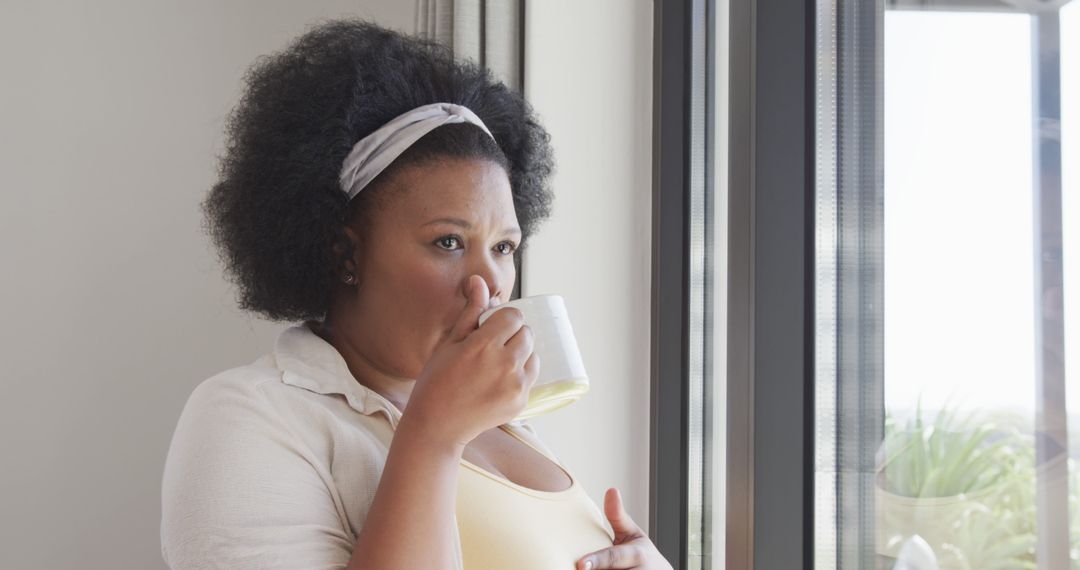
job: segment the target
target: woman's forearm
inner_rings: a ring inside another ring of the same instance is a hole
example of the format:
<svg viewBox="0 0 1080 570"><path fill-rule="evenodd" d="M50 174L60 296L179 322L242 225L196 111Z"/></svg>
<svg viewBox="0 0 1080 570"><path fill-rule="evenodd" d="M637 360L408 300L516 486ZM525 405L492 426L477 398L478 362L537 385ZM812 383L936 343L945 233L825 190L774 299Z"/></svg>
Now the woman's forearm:
<svg viewBox="0 0 1080 570"><path fill-rule="evenodd" d="M361 530L347 570L412 570L418 568L437 570L452 570L456 559L453 528L459 464L464 447L430 437L419 425L409 421L408 415L402 417L394 436L385 467L369 512Z"/></svg>

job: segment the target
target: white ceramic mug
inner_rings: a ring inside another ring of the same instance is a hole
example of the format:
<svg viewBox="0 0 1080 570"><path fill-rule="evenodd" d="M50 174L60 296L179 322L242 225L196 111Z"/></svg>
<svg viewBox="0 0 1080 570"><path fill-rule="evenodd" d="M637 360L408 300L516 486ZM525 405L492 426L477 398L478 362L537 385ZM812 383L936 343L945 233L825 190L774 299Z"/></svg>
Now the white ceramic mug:
<svg viewBox="0 0 1080 570"><path fill-rule="evenodd" d="M486 310L479 317L480 324L497 311L509 307L514 307L522 312L525 324L532 330L534 339L534 352L540 357L538 376L531 390L526 407L516 420L523 419L547 413L563 407L577 400L589 390L589 383L577 342L573 333L563 297L556 295L537 295L514 300Z"/></svg>

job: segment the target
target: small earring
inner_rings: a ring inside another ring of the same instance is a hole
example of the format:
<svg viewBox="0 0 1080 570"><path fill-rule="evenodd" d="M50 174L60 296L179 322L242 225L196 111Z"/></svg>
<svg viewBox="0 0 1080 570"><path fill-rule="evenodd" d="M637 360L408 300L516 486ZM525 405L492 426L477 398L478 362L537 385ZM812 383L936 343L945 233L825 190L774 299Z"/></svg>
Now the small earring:
<svg viewBox="0 0 1080 570"><path fill-rule="evenodd" d="M343 281L347 284L352 285L356 283L356 277L352 272L348 272L343 276Z"/></svg>

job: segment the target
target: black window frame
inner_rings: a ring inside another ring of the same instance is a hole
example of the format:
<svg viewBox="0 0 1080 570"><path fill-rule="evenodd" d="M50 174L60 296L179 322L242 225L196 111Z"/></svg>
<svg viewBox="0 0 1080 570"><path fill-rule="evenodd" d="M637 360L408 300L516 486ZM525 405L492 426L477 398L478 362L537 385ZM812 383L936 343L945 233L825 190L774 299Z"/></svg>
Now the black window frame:
<svg viewBox="0 0 1080 570"><path fill-rule="evenodd" d="M729 265L718 277L728 279L728 322L714 325L726 327L728 357L725 366L727 413L727 481L726 498L726 553L726 568L790 569L811 567L813 547L813 217L813 4L791 0L730 0L730 44L724 52L730 63L729 117L729 139L728 218L716 231L728 231ZM652 540L676 569L689 568L690 419L695 401L689 361L695 331L691 330L689 281L696 261L692 256L690 207L696 185L710 196L709 166L703 176L694 169L709 162L709 134L695 130L695 119L712 126L708 96L695 98L695 64L710 67L711 23L703 36L699 25L718 5L712 0L654 0L654 65L650 483L650 531ZM708 423L707 408L696 413Z"/></svg>

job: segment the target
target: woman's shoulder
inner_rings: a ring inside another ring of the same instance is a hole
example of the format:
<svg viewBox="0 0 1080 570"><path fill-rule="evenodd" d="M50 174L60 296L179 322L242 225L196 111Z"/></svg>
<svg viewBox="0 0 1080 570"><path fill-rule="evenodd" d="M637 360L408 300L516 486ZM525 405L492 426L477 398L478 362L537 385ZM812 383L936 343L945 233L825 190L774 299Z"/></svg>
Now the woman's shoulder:
<svg viewBox="0 0 1080 570"><path fill-rule="evenodd" d="M268 382L280 381L281 373L273 364L273 354L267 354L250 363L222 370L199 382L191 392L185 405L185 409L200 406L246 407L260 403L265 399L263 392Z"/></svg>
<svg viewBox="0 0 1080 570"><path fill-rule="evenodd" d="M345 398L336 394L322 394L290 383L287 370L279 366L274 353L268 353L248 364L220 371L197 384L190 394L181 412L176 430L177 434L198 438L210 436L221 437L220 432L227 432L240 439L263 438L278 440L300 441L318 451L327 445L327 440L340 436L378 441L388 438L380 422L358 419Z"/></svg>
<svg viewBox="0 0 1080 570"><path fill-rule="evenodd" d="M347 561L353 539L342 506L348 500L337 491L325 449L317 447L318 435L301 429L311 423L295 420L289 410L282 403L279 375L271 360L264 357L250 364L224 370L197 384L180 415L167 455L162 477L161 553L174 567L243 566L299 567L296 557L320 555L325 567L341 567L336 561ZM359 476L351 489L376 484Z"/></svg>
<svg viewBox="0 0 1080 570"><path fill-rule="evenodd" d="M259 469L275 460L284 463L295 457L303 457L306 463L321 465L330 428L320 419L327 415L315 413L305 393L281 382L282 372L274 365L273 355L266 355L248 364L223 370L202 381L193 389L178 417L169 452L169 461L178 472L224 464L230 470Z"/></svg>
<svg viewBox="0 0 1080 570"><path fill-rule="evenodd" d="M281 372L275 365L273 353L267 353L250 363L233 367L217 372L203 380L195 387L193 393L244 392L252 392L258 390L259 385L269 381L280 380Z"/></svg>

